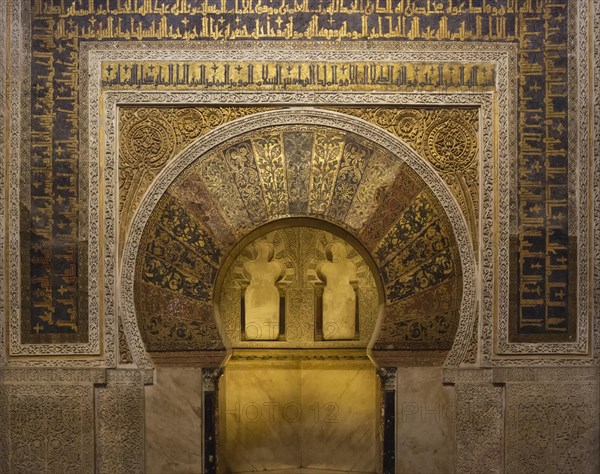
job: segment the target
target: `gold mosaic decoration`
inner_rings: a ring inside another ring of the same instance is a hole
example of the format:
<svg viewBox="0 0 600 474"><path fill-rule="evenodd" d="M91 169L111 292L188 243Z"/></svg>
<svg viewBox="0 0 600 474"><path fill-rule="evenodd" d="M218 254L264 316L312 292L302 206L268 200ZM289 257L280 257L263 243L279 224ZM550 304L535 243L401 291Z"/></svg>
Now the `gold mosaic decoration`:
<svg viewBox="0 0 600 474"><path fill-rule="evenodd" d="M217 349L220 341L213 315L213 292L221 266L235 244L261 226L285 217L312 217L317 223L325 221L352 234L372 256L379 271L387 306L383 329L375 349L450 349L457 328L462 291L462 275L457 246L451 227L437 198L414 171L387 150L369 140L350 132L319 125L279 125L246 133L222 143L191 164L170 186L153 211L140 242L136 274L136 311L143 338L149 351ZM312 315L314 303L301 288L290 285L288 304ZM224 306L234 311L239 294L234 292L221 295ZM300 235L290 231L279 239L298 240ZM432 309L431 297L441 303ZM308 236L300 245L312 245ZM296 268L295 275L304 275L304 270Z"/></svg>
<svg viewBox="0 0 600 474"><path fill-rule="evenodd" d="M119 107L120 138L119 191L120 200L121 246L128 225L145 192L156 175L174 156L196 139L222 124L250 114L273 109L268 107L201 107ZM466 217L472 234L474 245L477 246L477 210L479 206L479 177L477 136L478 124L478 110L469 108L441 109L325 107L329 109L359 117L389 131L408 144L435 167L451 190ZM273 175L273 180L266 179L267 186L272 185L271 193L267 194L271 207L275 206L273 215L284 215L282 208L288 195L275 193L286 183L280 170L283 169L280 144L265 132L262 140L255 143L255 150L261 166ZM374 173L394 175L394 163L387 161L379 167L372 167L370 171ZM324 174L324 181L312 184L325 190L331 185ZM323 153L331 152L332 143L323 144ZM317 193L313 199L327 199ZM352 216L352 223L357 224L358 216ZM380 162L383 157L373 157Z"/></svg>
<svg viewBox="0 0 600 474"><path fill-rule="evenodd" d="M13 84L6 113L17 114L18 98L23 96L24 128L20 133L28 147L21 151L12 139L10 156L29 158L20 165L11 166L11 196L20 183L23 202L29 202L31 212L20 212L21 223L8 230L20 240L22 260L10 269L21 278L21 341L28 344L87 342L90 325L97 325L95 312L88 323L87 260L87 201L86 164L82 159L80 135L86 117L78 112L86 105L82 91L90 77L84 68L90 45L120 52L132 45L168 44L170 52L211 43L227 44L228 52L243 43L252 45L248 50L271 51L295 40L311 41L318 56L306 62L293 57L271 61L266 57L251 61L243 55L213 61L154 56L133 60L123 54L103 63L96 79L105 90L269 91L274 90L380 91L465 92L493 90L497 82L510 81L518 91L515 104L511 104L518 150L511 179L511 273L513 277L510 340L514 342L569 343L587 333L585 301L577 314L577 300L588 289L577 287L577 259L587 261L587 237L574 237L589 212L586 193L578 195L577 180L587 180L586 160L579 160L578 150L588 153L589 85L590 11L596 2L583 1L559 2L499 0L493 2L440 0L435 2L284 1L277 3L252 0L241 2L177 0L97 1L90 0L32 1L11 0L4 16L11 39L6 45L8 84ZM382 65L371 61L372 51L384 51L390 40L424 44L433 52L450 44L465 45L466 50L514 45L518 67L510 77L499 75L496 62L471 64L463 54L457 54L451 62L425 63L426 58ZM476 203L470 167L463 176L455 170L444 171L444 178L453 189L472 229L477 229ZM445 167L439 147L448 148L444 133L451 137L453 153L470 150L463 136L434 127L427 141L431 163ZM148 165L155 168L169 150L155 140L169 130L149 134L138 128L134 141L155 160ZM349 43L365 56L349 62L321 58L319 50L344 52ZM152 178L144 174L128 185L144 190ZM138 205L134 197L125 214ZM547 193L539 191L540 182L549 189ZM543 345L535 351L553 352ZM468 166L466 157L455 162ZM473 207L466 201L470 193ZM10 133L20 132L11 125Z"/></svg>
<svg viewBox="0 0 600 474"><path fill-rule="evenodd" d="M247 115L269 109L264 107L119 107L119 172L120 220L121 226L120 243L122 247L127 227L144 194L155 177L171 159L196 139L223 124Z"/></svg>
<svg viewBox="0 0 600 474"><path fill-rule="evenodd" d="M384 66L378 66L369 61L336 62L324 61L315 61L308 64L304 61L203 61L103 61L101 76L101 86L115 90L132 88L158 90L185 90L196 89L218 91L235 89L241 91L271 90L316 91L325 88L353 91L387 91L392 88L401 91L413 90L417 87L427 90L478 91L493 90L496 84L496 66L492 63L445 62L433 65L431 61L390 62Z"/></svg>
<svg viewBox="0 0 600 474"><path fill-rule="evenodd" d="M422 108L418 109L385 107L381 108L368 108L337 107L332 110L356 116L387 130L408 144L434 167L448 186L458 203L468 223L475 249L478 245L479 173L478 146L479 112L476 108L433 109Z"/></svg>

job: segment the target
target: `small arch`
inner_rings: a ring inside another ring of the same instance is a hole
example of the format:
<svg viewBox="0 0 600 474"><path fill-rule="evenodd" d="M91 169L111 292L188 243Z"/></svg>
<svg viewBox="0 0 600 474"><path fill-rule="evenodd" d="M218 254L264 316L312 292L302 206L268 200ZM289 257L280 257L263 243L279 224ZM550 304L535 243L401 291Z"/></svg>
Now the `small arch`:
<svg viewBox="0 0 600 474"><path fill-rule="evenodd" d="M234 263L244 248L269 233L279 230L291 228L312 228L328 232L339 237L357 251L366 264L375 282L377 293L377 316L375 326L367 346L367 354L370 358L370 352L378 336L382 320L384 316L385 298L385 293L377 265L370 253L356 237L346 230L326 220L307 217L290 217L272 221L255 229L238 242L228 254L218 273L213 294L213 305L217 327L221 330L226 326L221 314L221 298L224 281ZM231 343L222 330L220 334L229 352L232 348Z"/></svg>

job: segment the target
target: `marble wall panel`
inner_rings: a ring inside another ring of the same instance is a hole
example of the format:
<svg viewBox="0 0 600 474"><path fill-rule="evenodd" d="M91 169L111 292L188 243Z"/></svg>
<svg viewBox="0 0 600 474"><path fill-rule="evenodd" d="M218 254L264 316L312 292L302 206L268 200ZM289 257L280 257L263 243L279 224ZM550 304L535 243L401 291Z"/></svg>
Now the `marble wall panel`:
<svg viewBox="0 0 600 474"><path fill-rule="evenodd" d="M379 386L374 367L370 361L295 361L258 362L229 361L219 386L220 396L221 465L225 472L238 472L285 469L321 469L352 472L375 472L377 467L379 415Z"/></svg>
<svg viewBox="0 0 600 474"><path fill-rule="evenodd" d="M220 393L219 414L222 445L221 458L225 472L240 472L262 470L297 468L301 466L300 436L299 426L302 415L300 389L299 362L270 362L258 364L251 362L229 362L221 379L219 389Z"/></svg>
<svg viewBox="0 0 600 474"><path fill-rule="evenodd" d="M189 473L202 472L202 386L200 369L176 368L156 368L155 383L145 388L145 466L147 474Z"/></svg>
<svg viewBox="0 0 600 474"><path fill-rule="evenodd" d="M455 438L454 434L455 398L454 387L442 385L442 369L435 367L405 367L397 369L397 450L397 472L404 474L420 474L424 472L431 474L454 473L454 454Z"/></svg>
<svg viewBox="0 0 600 474"><path fill-rule="evenodd" d="M301 422L302 466L308 468L331 469L355 472L375 472L378 461L379 396L378 389L379 382L373 364L368 361L352 362L330 363L324 368L321 362L304 362L301 374L301 385L302 417Z"/></svg>

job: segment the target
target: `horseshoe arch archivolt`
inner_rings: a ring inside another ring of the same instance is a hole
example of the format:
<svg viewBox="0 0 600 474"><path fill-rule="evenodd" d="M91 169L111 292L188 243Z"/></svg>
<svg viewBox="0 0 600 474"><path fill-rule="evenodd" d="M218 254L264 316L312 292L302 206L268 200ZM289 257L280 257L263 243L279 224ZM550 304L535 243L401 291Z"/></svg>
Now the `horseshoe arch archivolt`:
<svg viewBox="0 0 600 474"><path fill-rule="evenodd" d="M475 257L467 224L455 200L435 169L408 146L388 132L357 118L337 112L303 107L257 113L228 123L201 137L170 161L155 179L135 214L126 238L120 265L121 316L134 361L139 367L153 367L147 349L172 350L192 344L195 338L218 339L212 306L212 288L224 257L236 242L260 226L277 219L288 217L312 217L333 223L355 235L376 258L386 290L386 304L391 314L407 310L406 301L426 295L430 285L450 291L456 301L455 307L441 308L437 318L409 326L403 323L393 326L398 344L388 341L370 343L382 350L428 349L435 343L450 351L447 361L460 361L468 346L476 317ZM178 333L178 342L171 344L147 335L162 332L165 321L153 320L141 332L135 292L147 284L165 288L176 298L173 307L191 302L186 311L205 312L212 329L198 328L198 321L181 321L167 330ZM182 194L181 183L198 192L208 193L209 200L221 209L217 219ZM157 262L156 255L180 255L181 239L192 256L183 263L186 271ZM440 333L428 339L410 339L434 327ZM398 239L410 235L413 247L402 250ZM412 198L400 204L394 194L400 190ZM374 186L362 185L376 174L379 180ZM407 269L415 258L420 262L416 271ZM174 233L160 230L166 225L179 229ZM187 200L190 212L181 209L180 202ZM388 207L379 213L379 204L387 202ZM303 149L312 149L312 156L301 153ZM221 181L212 183L210 177L220 177ZM179 232L177 243L169 241ZM302 201L302 192L307 193L306 202ZM269 180L260 180L268 172Z"/></svg>

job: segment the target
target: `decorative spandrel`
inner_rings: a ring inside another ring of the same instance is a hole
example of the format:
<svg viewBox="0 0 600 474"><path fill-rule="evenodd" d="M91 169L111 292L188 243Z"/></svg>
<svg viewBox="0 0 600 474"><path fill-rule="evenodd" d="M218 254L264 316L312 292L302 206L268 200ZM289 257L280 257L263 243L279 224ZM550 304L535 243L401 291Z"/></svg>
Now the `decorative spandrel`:
<svg viewBox="0 0 600 474"><path fill-rule="evenodd" d="M434 167L455 197L467 221L476 251L479 244L478 224L479 220L478 211L480 200L480 166L477 158L480 151L478 146L479 112L478 108L436 108L423 108L417 109L397 107L331 107L331 109L339 112L356 116L388 131L408 144Z"/></svg>
<svg viewBox="0 0 600 474"><path fill-rule="evenodd" d="M269 109L268 107L225 107L221 106L191 107L152 107L119 107L119 185L120 245L125 241L125 233L138 206L153 180L169 161L193 141L217 127L244 116ZM182 191L197 197L197 193L189 193L189 186Z"/></svg>
<svg viewBox="0 0 600 474"><path fill-rule="evenodd" d="M380 303L374 275L362 256L352 245L340 237L324 230L312 227L294 226L271 231L245 247L227 271L221 291L220 312L227 337L234 347L323 347L336 346L365 347L373 333ZM260 282L254 284L258 291L253 290L253 280Z"/></svg>

